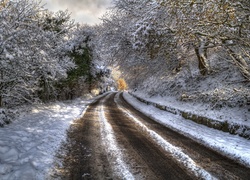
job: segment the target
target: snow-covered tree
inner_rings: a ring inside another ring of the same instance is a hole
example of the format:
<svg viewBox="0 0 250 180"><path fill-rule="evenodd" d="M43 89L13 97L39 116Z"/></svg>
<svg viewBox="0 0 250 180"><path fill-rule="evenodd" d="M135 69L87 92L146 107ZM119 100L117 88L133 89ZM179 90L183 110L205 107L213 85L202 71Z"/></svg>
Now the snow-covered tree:
<svg viewBox="0 0 250 180"><path fill-rule="evenodd" d="M76 68L71 70L67 72L68 76L65 80L58 82L58 88L60 92L60 98L67 99L71 99L82 95L85 93L90 93L94 89L98 89L99 91L103 88L99 87L107 73L107 69L101 61L99 54L100 48L96 47L101 45L98 43L99 39L97 35L97 27L93 26L93 27L86 25L80 25L78 24L70 33L65 47L63 51L67 53L72 59L76 65Z"/></svg>
<svg viewBox="0 0 250 180"><path fill-rule="evenodd" d="M245 78L250 80L249 64L248 66L246 61L249 61L249 16L250 10L248 1L222 0L196 0L192 1L186 0L180 0L176 1L172 0L160 0L159 3L162 7L165 7L165 11L173 17L167 20L172 26L173 31L178 39L180 44L182 44L187 47L194 47L199 63L199 67L201 74L205 75L210 73L211 71L207 57L207 52L209 48L222 47L227 54L231 56L234 62L239 68Z"/></svg>
<svg viewBox="0 0 250 180"><path fill-rule="evenodd" d="M125 0L116 0L114 7L103 19L103 25L106 35L104 43L108 45L107 48L113 58L122 62L129 61L137 61L153 59L154 60L165 59L170 67L176 66L177 69L182 66L183 62L189 63L186 57L192 53L189 52L194 52L197 57L200 74L207 75L213 71L208 60L208 50L215 48L225 52L225 56L229 56L237 66L244 77L248 80L250 79L249 62L249 2L242 0L238 1L232 0L149 0L142 1Z"/></svg>
<svg viewBox="0 0 250 180"><path fill-rule="evenodd" d="M66 11L61 11L54 13L46 11L40 14L39 21L39 28L43 30L44 38L42 44L43 52L45 52L47 61L49 61L49 66L51 67L43 66L42 71L35 71L39 74L40 80L39 78L40 88L39 95L42 100L49 100L53 96L57 96L57 93L54 87L55 82L61 79L65 79L67 76L67 72L73 68L75 68L75 66L65 47L67 47L70 36L71 31L75 25L74 25L73 21L71 21L69 13Z"/></svg>
<svg viewBox="0 0 250 180"><path fill-rule="evenodd" d="M38 2L29 0L19 0L17 1L9 1L0 9L0 88L0 104L16 104L24 102L32 102L37 99L37 92L41 90L41 84L47 86L53 82L66 77L66 71L74 67L74 63L66 56L60 52L60 49L63 45L65 40L65 36L59 35L61 32L45 29L44 19L42 17L44 10ZM71 27L64 26L63 30ZM57 16L58 20L63 16Z"/></svg>

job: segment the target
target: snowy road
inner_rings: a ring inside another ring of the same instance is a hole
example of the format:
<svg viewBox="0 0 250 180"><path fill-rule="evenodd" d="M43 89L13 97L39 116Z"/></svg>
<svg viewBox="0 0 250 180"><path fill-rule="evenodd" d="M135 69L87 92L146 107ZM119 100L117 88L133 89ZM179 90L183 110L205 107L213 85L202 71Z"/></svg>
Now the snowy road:
<svg viewBox="0 0 250 180"><path fill-rule="evenodd" d="M152 120L135 109L125 101L120 93L111 93L99 99L90 105L82 118L78 120L73 124L68 132L68 139L67 143L63 145L62 150L64 153L62 166L58 167L55 175L61 177L68 179L106 179L200 179L247 179L250 175L250 169L243 166L196 142Z"/></svg>

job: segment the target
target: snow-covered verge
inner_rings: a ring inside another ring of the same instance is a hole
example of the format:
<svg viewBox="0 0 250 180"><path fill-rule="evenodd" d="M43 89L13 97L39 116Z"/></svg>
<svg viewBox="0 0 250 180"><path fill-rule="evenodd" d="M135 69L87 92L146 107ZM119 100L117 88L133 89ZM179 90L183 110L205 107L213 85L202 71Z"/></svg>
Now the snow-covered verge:
<svg viewBox="0 0 250 180"><path fill-rule="evenodd" d="M201 125L189 120L185 119L178 114L176 116L175 114L160 110L152 105L147 105L139 101L127 93L124 93L124 98L131 104L139 110L160 123L173 129L202 143L209 147L210 147L234 160L238 161L246 166L250 167L250 155L249 151L250 145L250 141L241 137L237 135L233 135Z"/></svg>
<svg viewBox="0 0 250 180"><path fill-rule="evenodd" d="M3 128L0 128L0 180L11 180L30 179L41 180L46 179L53 164L55 152L59 147L61 142L66 139L66 132L73 120L81 116L89 103L94 100L87 100L77 99L72 101L52 103L48 105L40 105L33 107L31 111L25 114L14 120L11 124L7 125Z"/></svg>
<svg viewBox="0 0 250 180"><path fill-rule="evenodd" d="M179 114L186 119L192 120L197 123L205 125L209 127L231 133L232 134L236 134L248 139L250 139L250 113L245 110L238 107L231 108L225 107L219 110L213 109L213 110L208 107L207 108L207 104L195 103L179 101L172 97L167 96L163 97L156 96L151 98L147 97L144 94L136 92L138 93L129 93L140 101L149 105L150 104L158 108L175 114Z"/></svg>

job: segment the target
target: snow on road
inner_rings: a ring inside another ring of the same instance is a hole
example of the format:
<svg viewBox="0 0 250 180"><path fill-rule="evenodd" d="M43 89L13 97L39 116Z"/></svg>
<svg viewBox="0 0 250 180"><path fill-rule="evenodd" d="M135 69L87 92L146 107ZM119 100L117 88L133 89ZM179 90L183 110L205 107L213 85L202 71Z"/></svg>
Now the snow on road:
<svg viewBox="0 0 250 180"><path fill-rule="evenodd" d="M25 115L17 119L11 124L0 129L0 179L3 180L31 179L40 180L46 179L50 170L53 166L54 156L61 143L66 137L66 132L73 120L80 117L84 112L89 101L79 99L72 102L64 103L56 103L48 105L41 105L33 108L33 110ZM135 106L141 111L147 114L156 120L167 126L168 126L221 152L232 158L240 160L243 163L250 166L250 155L249 151L250 147L250 141L243 138L206 127L184 119L178 115L174 115L144 104L138 101L127 93L125 93L125 99ZM101 107L100 112L101 121L105 122L104 111L103 107ZM106 136L112 134L108 128L108 124L105 124L106 128L102 130L110 133L105 135ZM159 137L148 129L149 134L150 134L160 141ZM130 177L130 173L122 172L126 174ZM173 148L174 152L177 149Z"/></svg>
<svg viewBox="0 0 250 180"><path fill-rule="evenodd" d="M128 166L125 162L122 154L122 150L119 147L116 139L114 133L113 129L111 125L107 120L105 116L105 112L103 103L100 108L99 106L99 119L101 126L101 131L102 139L104 146L106 149L107 154L109 154L109 160L112 164L113 169L114 167L114 171L117 175L117 176L122 178L123 179L135 180L132 174L129 170ZM108 95L103 101L102 99L102 103L110 96Z"/></svg>
<svg viewBox="0 0 250 180"><path fill-rule="evenodd" d="M66 132L73 120L80 117L89 102L79 99L72 102L64 103L55 103L48 105L40 105L32 109L32 111L21 117L16 119L13 123L0 129L0 180L14 180L27 179L41 180L45 179L53 165L54 156L56 151L59 147L61 142L66 139Z"/></svg>
<svg viewBox="0 0 250 180"><path fill-rule="evenodd" d="M165 151L170 153L174 158L178 159L178 161L188 169L194 173L197 177L208 180L215 180L216 178L212 176L212 175L202 168L197 165L196 164L189 156L184 153L183 153L181 149L173 145L164 139L158 134L152 130L150 129L142 123L128 111L121 107L118 103L118 98L116 95L116 102L120 110L124 112L128 116L133 119L136 124L151 138L162 147Z"/></svg>
<svg viewBox="0 0 250 180"><path fill-rule="evenodd" d="M250 145L250 140L245 139L237 135L234 135L210 128L206 126L195 123L193 121L187 120L178 115L175 115L158 109L150 105L145 104L140 102L133 97L127 93L124 93L124 98L131 104L135 107L142 112L146 114L153 119L173 129L202 143L233 159L234 159L250 167L250 151L249 153Z"/></svg>

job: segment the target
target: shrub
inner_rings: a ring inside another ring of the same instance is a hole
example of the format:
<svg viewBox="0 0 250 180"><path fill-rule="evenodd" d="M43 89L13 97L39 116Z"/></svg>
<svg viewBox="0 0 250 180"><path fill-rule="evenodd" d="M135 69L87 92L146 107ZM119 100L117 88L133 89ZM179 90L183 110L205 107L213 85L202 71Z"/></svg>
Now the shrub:
<svg viewBox="0 0 250 180"><path fill-rule="evenodd" d="M117 83L118 85L118 90L122 90L122 91L127 89L127 85L124 79L123 78L119 78L121 79L118 79Z"/></svg>

